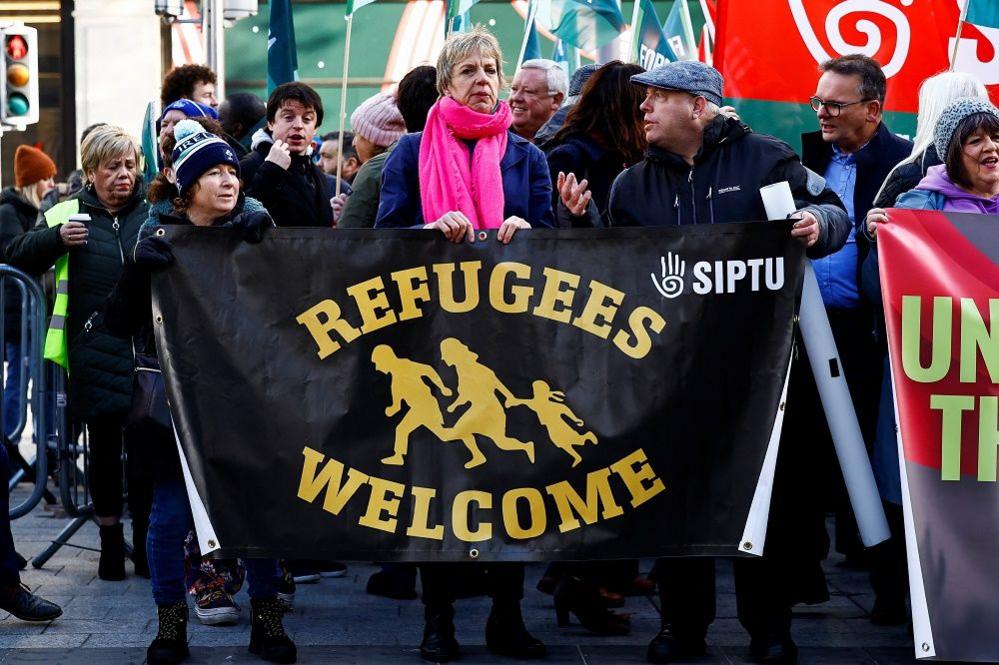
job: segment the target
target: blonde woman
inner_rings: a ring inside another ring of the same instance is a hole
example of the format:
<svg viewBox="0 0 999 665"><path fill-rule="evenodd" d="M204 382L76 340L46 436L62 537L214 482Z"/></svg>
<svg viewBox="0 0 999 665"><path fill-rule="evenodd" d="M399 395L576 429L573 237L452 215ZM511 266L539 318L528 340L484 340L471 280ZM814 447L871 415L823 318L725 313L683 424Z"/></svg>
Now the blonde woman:
<svg viewBox="0 0 999 665"><path fill-rule="evenodd" d="M138 230L149 214L138 172L140 149L135 139L119 127L104 125L93 130L81 144L81 160L86 186L73 197L49 209L34 229L11 241L7 248L8 263L37 276L55 265L57 281L56 307L46 342L46 357L69 365L69 416L76 427L87 426L90 447L89 484L102 541L98 574L101 579L115 581L125 579L125 553L122 526L122 460L124 419L130 406L134 360L132 343L106 333L92 318L120 277L124 260L134 246ZM151 500L151 482L135 473L137 464L129 464L129 494L134 538L141 546L134 548L135 573L148 578L144 544ZM87 222L69 220L74 213L90 215Z"/></svg>

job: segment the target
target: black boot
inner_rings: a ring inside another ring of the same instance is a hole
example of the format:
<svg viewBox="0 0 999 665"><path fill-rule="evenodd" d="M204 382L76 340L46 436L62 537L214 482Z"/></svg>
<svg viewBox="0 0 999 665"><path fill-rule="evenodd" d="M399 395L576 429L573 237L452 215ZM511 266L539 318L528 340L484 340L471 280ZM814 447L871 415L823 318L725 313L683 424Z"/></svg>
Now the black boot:
<svg viewBox="0 0 999 665"><path fill-rule="evenodd" d="M420 656L426 660L441 663L456 659L459 654L459 646L455 638L455 629L453 621L454 611L453 606L449 602L437 605L425 605L425 623L423 639L420 646Z"/></svg>
<svg viewBox="0 0 999 665"><path fill-rule="evenodd" d="M704 655L706 650L705 640L701 638L689 638L675 634L668 628L663 628L649 644L647 650L647 661L654 663L670 663L682 660L686 660Z"/></svg>
<svg viewBox="0 0 999 665"><path fill-rule="evenodd" d="M782 638L767 637L751 639L750 652L755 662L767 665L796 665L799 651L789 635Z"/></svg>
<svg viewBox="0 0 999 665"><path fill-rule="evenodd" d="M146 579L150 579L151 575L148 563L146 545L146 540L148 528L148 523L139 521L133 519L132 523L133 537L131 558L134 568L135 574Z"/></svg>
<svg viewBox="0 0 999 665"><path fill-rule="evenodd" d="M295 644L285 633L282 622L282 618L285 611L285 604L276 598L269 599L251 599L251 631L249 651L267 661L278 663L296 663L297 651Z"/></svg>
<svg viewBox="0 0 999 665"><path fill-rule="evenodd" d="M101 550L99 562L98 575L100 579L108 581L119 581L124 580L126 576L124 562L125 556L123 530L122 523L99 527L101 544Z"/></svg>
<svg viewBox="0 0 999 665"><path fill-rule="evenodd" d="M537 659L545 657L547 652L544 644L529 633L524 624L521 613L519 600L500 600L494 599L492 608L486 624L486 645L492 652L509 657L523 659Z"/></svg>
<svg viewBox="0 0 999 665"><path fill-rule="evenodd" d="M187 640L188 607L186 600L175 603L158 606L158 614L159 626L157 635L147 650L147 665L175 665L186 659L189 655Z"/></svg>
<svg viewBox="0 0 999 665"><path fill-rule="evenodd" d="M22 621L48 621L56 618L63 613L59 606L36 595L30 593L29 588L21 583L8 589L0 589L0 609L8 612Z"/></svg>

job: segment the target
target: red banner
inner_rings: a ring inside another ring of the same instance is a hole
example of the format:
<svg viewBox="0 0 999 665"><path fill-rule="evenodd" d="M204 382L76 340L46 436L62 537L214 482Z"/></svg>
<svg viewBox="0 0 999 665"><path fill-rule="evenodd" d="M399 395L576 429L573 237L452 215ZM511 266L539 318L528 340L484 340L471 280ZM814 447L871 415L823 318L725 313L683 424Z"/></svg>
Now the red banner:
<svg viewBox="0 0 999 665"><path fill-rule="evenodd" d="M860 52L879 60L888 78L886 111L917 113L919 86L924 79L948 68L959 15L956 0L762 0L754 3L743 0L718 0L714 64L725 76L725 94L727 98L764 100L805 104L815 90L819 64L829 58ZM994 100L999 100L999 30L965 24L956 69L977 74L989 87Z"/></svg>
<svg viewBox="0 0 999 665"><path fill-rule="evenodd" d="M890 222L879 229L877 245L901 444L910 575L917 656L934 656L949 660L999 661L999 602L999 578L994 559L999 549L999 484L996 477L999 448L999 259L999 217L891 209Z"/></svg>

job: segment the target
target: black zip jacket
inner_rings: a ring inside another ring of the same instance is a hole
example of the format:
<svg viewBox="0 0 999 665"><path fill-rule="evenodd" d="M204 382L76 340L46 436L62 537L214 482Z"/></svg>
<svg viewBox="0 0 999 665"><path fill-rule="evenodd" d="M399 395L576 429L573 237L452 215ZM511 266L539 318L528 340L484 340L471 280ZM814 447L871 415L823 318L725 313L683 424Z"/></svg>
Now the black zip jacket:
<svg viewBox="0 0 999 665"><path fill-rule="evenodd" d="M29 231L38 221L39 211L30 203L21 197L13 187L7 187L0 192L0 260L5 261L6 248L12 240ZM22 304L20 291L11 278L5 286L4 293L4 334L5 342L19 342Z"/></svg>
<svg viewBox="0 0 999 665"><path fill-rule="evenodd" d="M70 369L69 381L71 414L74 420L87 422L102 416L124 417L131 404L134 358L133 341L112 336L99 327L87 324L100 308L121 275L125 256L132 252L139 229L148 216L148 205L144 199L144 189L140 183L125 206L114 214L107 211L89 187L74 196L80 201L80 212L90 214L88 243L68 251L62 242L58 226L49 228L44 218L29 232L13 240L7 247L7 258L11 264L33 275L39 275L53 266L57 259L69 251L69 304L66 324Z"/></svg>
<svg viewBox="0 0 999 665"><path fill-rule="evenodd" d="M331 228L333 224L333 214L330 202L336 183L306 156L294 154L288 170L265 160L271 148L271 143L263 143L240 162L241 173L245 194L259 200L279 227L305 227L314 226Z"/></svg>
<svg viewBox="0 0 999 665"><path fill-rule="evenodd" d="M813 258L824 256L842 247L849 233L850 222L839 198L826 186L823 178L805 168L789 145L771 136L753 133L749 127L734 118L720 115L705 128L702 146L691 167L679 156L651 146L644 160L622 172L612 186L607 214L612 226L657 226L757 221L767 219L759 189L764 186L783 181L789 182L797 208L809 211L819 220L820 240L806 252Z"/></svg>

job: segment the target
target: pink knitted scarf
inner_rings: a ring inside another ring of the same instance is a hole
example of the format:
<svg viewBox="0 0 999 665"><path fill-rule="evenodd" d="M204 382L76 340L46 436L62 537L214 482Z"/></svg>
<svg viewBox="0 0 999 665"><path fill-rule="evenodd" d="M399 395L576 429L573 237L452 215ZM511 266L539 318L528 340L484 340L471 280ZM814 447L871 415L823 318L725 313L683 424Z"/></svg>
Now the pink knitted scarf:
<svg viewBox="0 0 999 665"><path fill-rule="evenodd" d="M419 152L419 179L423 215L426 223L432 223L448 212L460 211L468 218L476 229L500 227L503 221L504 199L500 162L506 150L508 137L506 132L513 122L509 106L501 101L493 114L479 113L449 97L442 97L430 110L422 137ZM476 140L473 151L464 140Z"/></svg>

